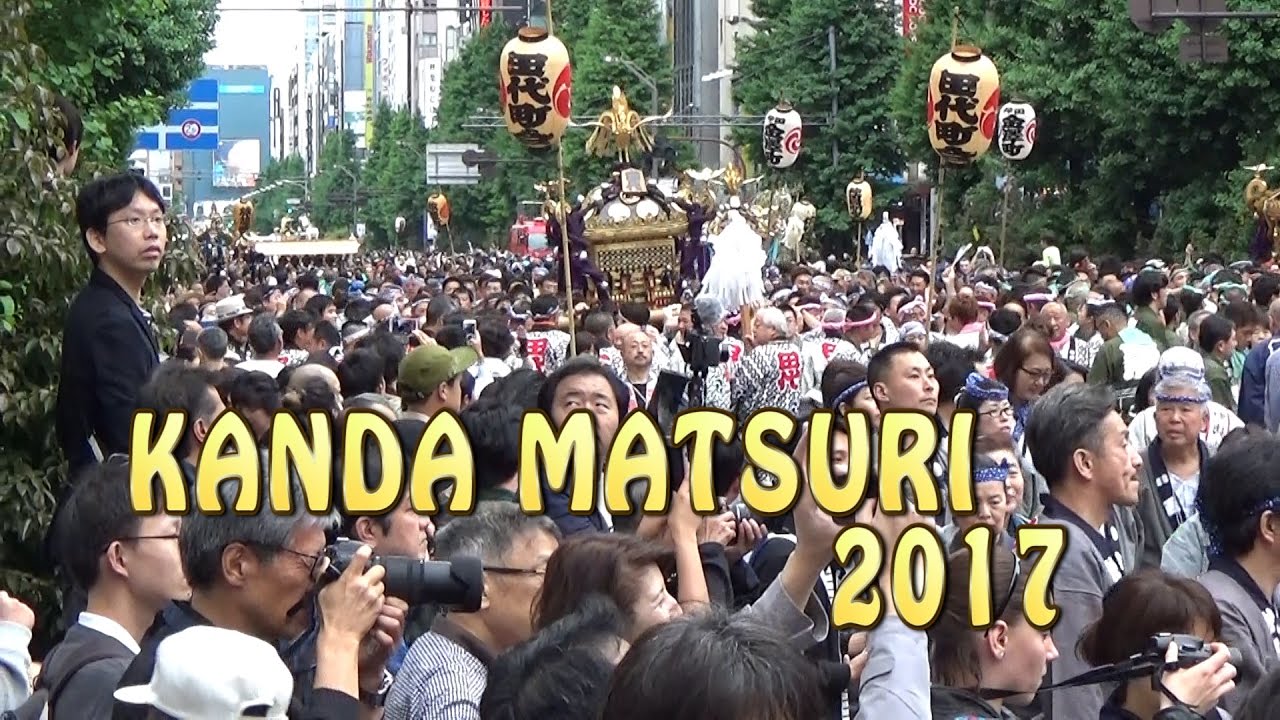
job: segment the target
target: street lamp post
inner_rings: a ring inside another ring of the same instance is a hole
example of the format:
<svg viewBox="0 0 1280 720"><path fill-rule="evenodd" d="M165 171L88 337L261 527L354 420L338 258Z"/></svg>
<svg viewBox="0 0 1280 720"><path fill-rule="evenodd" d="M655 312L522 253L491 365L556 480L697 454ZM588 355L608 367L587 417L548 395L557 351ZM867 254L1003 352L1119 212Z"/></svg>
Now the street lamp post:
<svg viewBox="0 0 1280 720"><path fill-rule="evenodd" d="M661 100L659 88L653 78L642 70L635 63L625 58L606 54L603 58L604 62L623 66L647 87L651 93L651 115L655 117L661 115ZM656 180L658 172L658 160L656 153L651 156L652 173Z"/></svg>

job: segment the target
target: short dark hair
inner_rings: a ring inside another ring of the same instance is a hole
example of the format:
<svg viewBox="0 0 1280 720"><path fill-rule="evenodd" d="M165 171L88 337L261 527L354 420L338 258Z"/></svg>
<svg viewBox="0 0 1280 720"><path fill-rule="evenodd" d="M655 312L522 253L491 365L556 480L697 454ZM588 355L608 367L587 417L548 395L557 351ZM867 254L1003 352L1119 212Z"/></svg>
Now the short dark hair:
<svg viewBox="0 0 1280 720"><path fill-rule="evenodd" d="M106 234L110 215L129 206L137 193L141 192L157 204L163 213L167 207L158 188L146 177L130 172L123 172L98 178L85 185L78 194L76 205L76 216L85 249L94 265L98 264L99 258L89 245L87 234L91 230Z"/></svg>
<svg viewBox="0 0 1280 720"><path fill-rule="evenodd" d="M1280 507L1270 508L1266 506L1280 496L1280 480L1273 469L1280 466L1280 439L1268 433L1251 432L1229 442L1225 440L1207 464L1197 492L1197 503L1204 526L1210 538L1210 553L1234 558L1248 553L1257 541L1261 516L1267 511L1280 515Z"/></svg>
<svg viewBox="0 0 1280 720"><path fill-rule="evenodd" d="M601 595L588 598L572 613L499 656L490 668L479 710L482 719L539 720L546 718L561 720L596 720L600 718L613 669L611 659L604 654L608 644L620 639L624 624L621 613L613 602Z"/></svg>
<svg viewBox="0 0 1280 720"><path fill-rule="evenodd" d="M290 348L296 345L298 334L309 329L314 329L318 321L318 316L306 310L295 310L287 310L279 316L278 323L281 328L285 347Z"/></svg>
<svg viewBox="0 0 1280 720"><path fill-rule="evenodd" d="M276 380L264 372L254 371L239 374L230 381L227 394L231 407L237 410L263 410L269 413L273 413L281 408L281 393Z"/></svg>
<svg viewBox="0 0 1280 720"><path fill-rule="evenodd" d="M1074 453L1080 449L1097 450L1102 424L1115 410L1115 396L1107 386L1077 383L1060 385L1053 388L1035 402L1026 425L1025 434L1035 468L1052 489L1064 480L1072 466Z"/></svg>
<svg viewBox="0 0 1280 720"><path fill-rule="evenodd" d="M1206 588L1196 580L1172 575L1156 569L1145 569L1121 578L1103 597L1101 617L1087 628L1079 641L1079 655L1092 665L1098 666L1121 662L1147 649L1152 636L1163 633L1195 634L1202 625L1208 629L1212 638L1221 638L1222 619L1215 600Z"/></svg>
<svg viewBox="0 0 1280 720"><path fill-rule="evenodd" d="M140 518L133 510L130 499L129 464L121 456L120 461L113 460L87 467L74 482L70 497L60 514L56 539L59 558L71 579L79 589L90 591L98 581L100 559L111 543L135 534Z"/></svg>
<svg viewBox="0 0 1280 720"><path fill-rule="evenodd" d="M475 482L477 489L489 489L502 484L515 475L519 468L520 448L521 408L512 405L482 401L465 408L460 417L470 442L473 456L484 461L475 463Z"/></svg>
<svg viewBox="0 0 1280 720"><path fill-rule="evenodd" d="M183 411L186 417L182 438L175 451L176 456L183 457L191 450L194 439L190 432L196 420L211 420L214 409L213 397L217 390L215 377L206 370L183 363L164 363L138 391L136 406L138 410L150 410L160 414L176 411Z"/></svg>
<svg viewBox="0 0 1280 720"><path fill-rule="evenodd" d="M975 371L975 364L982 358L975 349L964 347L948 342L930 342L925 353L927 359L934 370L935 377L939 385L939 397L941 402L952 402L964 387L968 376Z"/></svg>
<svg viewBox="0 0 1280 720"><path fill-rule="evenodd" d="M771 629L750 618L715 610L705 613L686 615L650 629L635 643L614 672L601 717L611 720L704 720L710 708L715 708L714 718L772 718L780 720L804 720L826 716L828 712L816 666Z"/></svg>
<svg viewBox="0 0 1280 720"><path fill-rule="evenodd" d="M918 346L913 343L904 341L890 344L882 348L871 357L867 369L867 382L869 387L873 387L877 384L887 381L892 367L897 358L909 354L922 354Z"/></svg>
<svg viewBox="0 0 1280 720"><path fill-rule="evenodd" d="M337 369L337 373L343 396L348 397L378 391L379 383L384 381L384 362L381 356L372 350L358 349L345 355Z"/></svg>
<svg viewBox="0 0 1280 720"><path fill-rule="evenodd" d="M1146 270L1139 273L1134 280L1129 292L1133 304L1138 307L1148 306L1153 302L1160 291L1169 285L1169 279L1163 272L1156 270Z"/></svg>
<svg viewBox="0 0 1280 720"><path fill-rule="evenodd" d="M58 162L76 150L82 143L84 131L82 116L78 109L66 98L58 93L52 97L53 105L61 116L59 123L61 130L60 144L56 141L50 143L49 150L49 156L54 162ZM51 134L51 139L58 136Z"/></svg>
<svg viewBox="0 0 1280 720"><path fill-rule="evenodd" d="M1212 314L1204 317L1200 324L1197 335L1201 351L1212 353L1219 342L1229 341L1235 329L1234 323L1223 315Z"/></svg>

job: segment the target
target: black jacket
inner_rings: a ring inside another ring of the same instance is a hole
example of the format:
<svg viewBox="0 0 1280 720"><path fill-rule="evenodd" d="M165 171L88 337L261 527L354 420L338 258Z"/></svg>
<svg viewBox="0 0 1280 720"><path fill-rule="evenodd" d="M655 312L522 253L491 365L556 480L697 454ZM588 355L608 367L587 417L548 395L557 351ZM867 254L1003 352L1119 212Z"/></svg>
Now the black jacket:
<svg viewBox="0 0 1280 720"><path fill-rule="evenodd" d="M95 438L103 457L128 451L128 433L139 390L159 364L159 344L150 318L115 281L96 267L88 283L72 302L64 328L60 379L56 410L57 437L70 466L71 478L80 469L95 462L89 439Z"/></svg>

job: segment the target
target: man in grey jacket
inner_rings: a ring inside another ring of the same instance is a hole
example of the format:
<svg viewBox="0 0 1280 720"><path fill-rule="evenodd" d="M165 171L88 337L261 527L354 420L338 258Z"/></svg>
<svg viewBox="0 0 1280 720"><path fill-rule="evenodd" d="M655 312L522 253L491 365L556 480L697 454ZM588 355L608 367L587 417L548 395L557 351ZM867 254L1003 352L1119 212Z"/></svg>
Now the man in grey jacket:
<svg viewBox="0 0 1280 720"><path fill-rule="evenodd" d="M1280 580L1280 478L1274 470L1280 462L1280 439L1260 432L1226 444L1209 463L1198 493L1201 519L1209 539L1209 571L1199 578L1214 598L1222 615L1222 642L1239 651L1242 662L1234 663L1238 671L1235 689L1221 699L1219 706L1234 714L1261 677L1280 664L1280 641L1274 595Z"/></svg>
<svg viewBox="0 0 1280 720"><path fill-rule="evenodd" d="M1045 684L1062 682L1091 668L1080 656L1076 647L1087 626L1100 618L1102 597L1116 581L1136 567L1138 552L1142 546L1141 527L1131 509L1139 502L1141 458L1129 447L1126 424L1115 410L1115 397L1106 386L1077 384L1057 386L1036 402L1027 425L1026 436L1037 471L1045 478L1049 489L1039 523L1062 526L1068 541L1050 590L1059 615L1051 636L1061 655L1050 664ZM1054 692L1046 701L1047 720L1096 720L1105 701L1103 688L1093 685Z"/></svg>

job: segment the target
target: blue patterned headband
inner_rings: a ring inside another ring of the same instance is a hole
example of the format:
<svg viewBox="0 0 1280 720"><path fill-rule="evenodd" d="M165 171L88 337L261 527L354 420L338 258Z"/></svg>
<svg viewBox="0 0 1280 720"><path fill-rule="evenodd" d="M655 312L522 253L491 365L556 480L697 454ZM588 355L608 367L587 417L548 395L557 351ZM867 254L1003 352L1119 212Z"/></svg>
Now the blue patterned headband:
<svg viewBox="0 0 1280 720"><path fill-rule="evenodd" d="M964 388L962 392L966 395L980 401L1003 401L1008 399L1009 393L1007 387L997 381L990 381L977 372L971 372L966 379ZM983 381L988 381L989 387L982 387Z"/></svg>
<svg viewBox="0 0 1280 720"><path fill-rule="evenodd" d="M1209 539L1208 550L1209 557L1222 557L1226 554L1222 544L1221 529L1207 519L1205 515L1201 501L1197 497L1196 506L1203 526ZM1249 513L1245 515L1245 519L1257 517L1264 513L1269 511L1273 512L1280 511L1280 497L1276 497L1261 503Z"/></svg>
<svg viewBox="0 0 1280 720"><path fill-rule="evenodd" d="M835 399L832 404L832 409L836 409L841 405L852 400L860 391L868 387L868 382L864 379L855 383L840 393Z"/></svg>
<svg viewBox="0 0 1280 720"><path fill-rule="evenodd" d="M1010 465L1008 459L1003 459L999 464L988 467L977 468L973 473L973 479L974 483L997 482L1006 483L1009 476Z"/></svg>
<svg viewBox="0 0 1280 720"><path fill-rule="evenodd" d="M1155 395L1156 404L1180 404L1203 405L1207 404L1211 398L1211 394L1207 392L1202 392L1196 395L1169 395L1159 394Z"/></svg>

